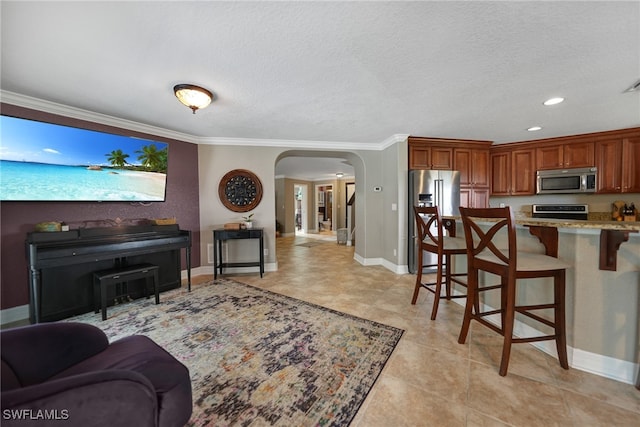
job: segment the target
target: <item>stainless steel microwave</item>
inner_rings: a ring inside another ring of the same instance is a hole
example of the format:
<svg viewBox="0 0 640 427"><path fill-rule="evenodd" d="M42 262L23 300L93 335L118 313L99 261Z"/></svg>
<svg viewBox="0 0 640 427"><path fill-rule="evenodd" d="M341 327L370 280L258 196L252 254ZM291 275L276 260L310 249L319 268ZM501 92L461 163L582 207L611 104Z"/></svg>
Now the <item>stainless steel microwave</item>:
<svg viewBox="0 0 640 427"><path fill-rule="evenodd" d="M561 169L555 170L545 170L537 171L537 194L551 194L574 193L592 193L596 191L597 175L597 168L594 167L590 168Z"/></svg>

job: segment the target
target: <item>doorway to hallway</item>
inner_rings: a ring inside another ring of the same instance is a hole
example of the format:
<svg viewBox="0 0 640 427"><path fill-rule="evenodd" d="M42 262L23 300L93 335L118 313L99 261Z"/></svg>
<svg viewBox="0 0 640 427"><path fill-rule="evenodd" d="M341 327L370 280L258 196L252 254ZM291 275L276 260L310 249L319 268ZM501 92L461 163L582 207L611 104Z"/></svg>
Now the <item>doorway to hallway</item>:
<svg viewBox="0 0 640 427"><path fill-rule="evenodd" d="M294 183L294 235L301 234L306 234L309 230L307 213L308 187L306 184L302 184Z"/></svg>
<svg viewBox="0 0 640 427"><path fill-rule="evenodd" d="M334 212L333 193L333 185L322 184L324 185L316 185L316 192L317 196L316 201L317 223L317 232L332 232L335 228L333 219L335 218Z"/></svg>

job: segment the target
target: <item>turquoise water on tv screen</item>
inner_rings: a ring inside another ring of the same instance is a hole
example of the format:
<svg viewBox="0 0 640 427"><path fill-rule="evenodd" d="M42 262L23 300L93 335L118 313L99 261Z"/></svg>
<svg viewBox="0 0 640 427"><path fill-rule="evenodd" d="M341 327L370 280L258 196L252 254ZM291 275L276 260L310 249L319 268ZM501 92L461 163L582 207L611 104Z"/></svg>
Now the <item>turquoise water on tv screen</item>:
<svg viewBox="0 0 640 427"><path fill-rule="evenodd" d="M9 201L25 201L29 200L60 201L163 201L165 196L166 175L161 173L122 170L103 167L98 170L92 170L84 166L72 166L27 162L0 160L0 200Z"/></svg>

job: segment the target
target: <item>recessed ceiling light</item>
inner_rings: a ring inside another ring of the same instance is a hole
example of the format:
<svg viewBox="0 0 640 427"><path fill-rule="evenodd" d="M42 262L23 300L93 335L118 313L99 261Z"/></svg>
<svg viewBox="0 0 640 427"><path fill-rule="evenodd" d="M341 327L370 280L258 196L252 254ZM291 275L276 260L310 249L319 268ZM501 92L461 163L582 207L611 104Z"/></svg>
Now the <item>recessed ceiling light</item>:
<svg viewBox="0 0 640 427"><path fill-rule="evenodd" d="M529 128L526 130L531 132L535 131L538 131L542 129L542 127L540 126L533 126Z"/></svg>
<svg viewBox="0 0 640 427"><path fill-rule="evenodd" d="M542 103L546 106L555 105L560 103L564 101L564 98L560 97L555 97L547 100Z"/></svg>

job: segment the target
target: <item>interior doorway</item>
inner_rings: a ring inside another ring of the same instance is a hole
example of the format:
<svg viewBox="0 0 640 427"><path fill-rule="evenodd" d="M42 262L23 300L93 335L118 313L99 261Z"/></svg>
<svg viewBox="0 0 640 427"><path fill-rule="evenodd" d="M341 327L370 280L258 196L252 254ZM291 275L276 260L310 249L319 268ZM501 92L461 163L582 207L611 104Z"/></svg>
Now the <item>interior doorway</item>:
<svg viewBox="0 0 640 427"><path fill-rule="evenodd" d="M308 223L307 201L308 199L308 186L305 184L294 184L294 234L306 234L309 228Z"/></svg>
<svg viewBox="0 0 640 427"><path fill-rule="evenodd" d="M316 207L317 217L316 226L318 232L332 232L334 229L334 219L333 186L324 184L325 185L316 185Z"/></svg>

